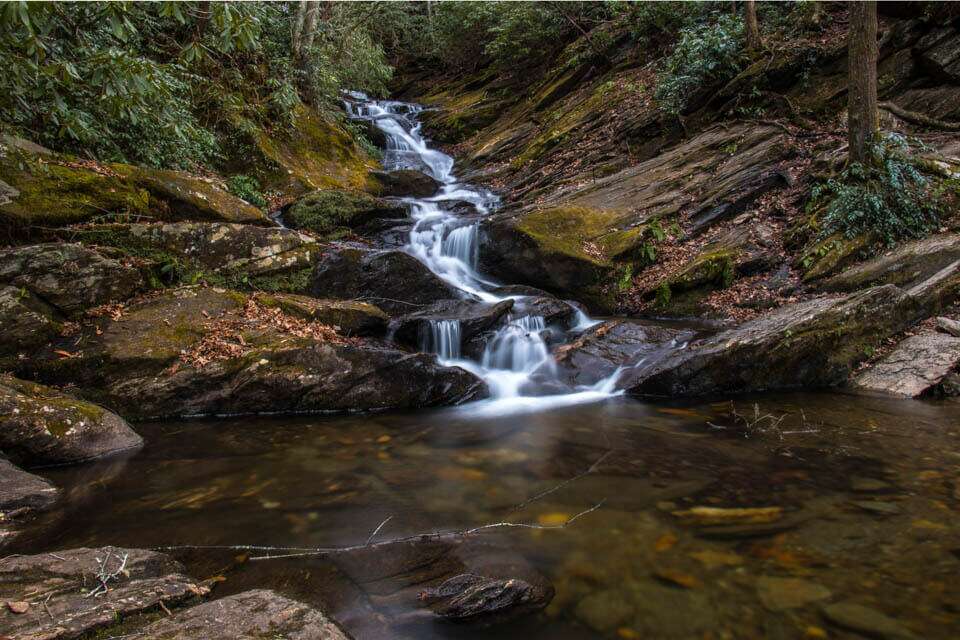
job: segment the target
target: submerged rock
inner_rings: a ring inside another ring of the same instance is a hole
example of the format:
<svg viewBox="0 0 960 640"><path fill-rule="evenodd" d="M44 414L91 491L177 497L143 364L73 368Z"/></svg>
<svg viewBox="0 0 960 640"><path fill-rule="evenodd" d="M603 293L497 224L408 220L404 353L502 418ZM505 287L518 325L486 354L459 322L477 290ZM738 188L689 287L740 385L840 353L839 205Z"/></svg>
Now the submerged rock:
<svg viewBox="0 0 960 640"><path fill-rule="evenodd" d="M140 446L143 441L122 418L96 405L76 399L48 387L7 376L0 376L0 449L16 462L27 466L72 463Z"/></svg>
<svg viewBox="0 0 960 640"><path fill-rule="evenodd" d="M0 600L25 602L29 605L23 613L15 614L5 608L0 613L0 634L20 638L39 638L54 640L82 637L117 623L122 617L155 609L162 605L171 606L204 594L209 590L184 575L182 566L167 555L147 550L105 547L101 548L81 548L34 555L18 555L0 559Z"/></svg>
<svg viewBox="0 0 960 640"><path fill-rule="evenodd" d="M138 269L88 247L72 243L46 243L0 250L0 282L23 290L23 297L32 297L53 308L64 317L75 318L87 309L109 302L129 298L144 284Z"/></svg>
<svg viewBox="0 0 960 640"><path fill-rule="evenodd" d="M322 612L305 604L289 599L271 590L258 589L240 593L191 607L149 625L130 637L141 640L223 640L269 638L282 638L286 640L349 640L349 636Z"/></svg>
<svg viewBox="0 0 960 640"><path fill-rule="evenodd" d="M381 196L391 196L425 198L435 195L440 187L440 183L430 176L422 172L410 169L400 169L391 171L371 171L371 179L377 183L376 193Z"/></svg>
<svg viewBox="0 0 960 640"><path fill-rule="evenodd" d="M359 233L371 230L375 222L385 219L401 219L407 217L407 209L401 202L373 196L364 192L333 189L313 191L299 199L284 213L284 221L292 227L312 232L324 238L335 239L348 235L353 232Z"/></svg>
<svg viewBox="0 0 960 640"><path fill-rule="evenodd" d="M942 382L952 371L960 367L960 338L940 333L927 333L908 337L900 342L893 351L885 356L869 369L857 375L850 383L854 389L908 397L917 397L925 394Z"/></svg>
<svg viewBox="0 0 960 640"><path fill-rule="evenodd" d="M119 320L100 318L67 345L73 357L64 358L52 350L22 364L25 373L43 381L79 384L78 393L109 407L128 418L203 414L363 410L418 407L454 404L486 395L486 387L480 380L460 368L440 366L433 355L405 353L376 340L338 337L329 326L311 325L266 307L256 307L256 300L236 292L194 287L174 290L129 306Z"/></svg>
<svg viewBox="0 0 960 640"><path fill-rule="evenodd" d="M461 292L432 272L422 263L414 257L401 251L378 251L349 247L342 247L326 253L317 264L313 273L311 291L313 295L324 298L357 299L371 302L389 313L399 315L408 314L440 301L461 298Z"/></svg>
<svg viewBox="0 0 960 640"><path fill-rule="evenodd" d="M689 395L805 387L825 387L843 384L853 370L854 366L866 358L870 347L912 325L923 313L921 300L892 285L884 285L838 298L820 298L783 307L771 313L709 338L693 342L686 349L674 351L624 372L618 384L634 395Z"/></svg>
<svg viewBox="0 0 960 640"><path fill-rule="evenodd" d="M440 617L451 621L469 623L493 624L505 618L514 618L545 607L545 594L543 588L531 584L519 578L501 579L488 578L474 574L462 574L448 579L436 587L429 588L421 593L421 598Z"/></svg>
<svg viewBox="0 0 960 640"><path fill-rule="evenodd" d="M874 638L879 638L883 640L917 640L917 636L894 619L874 609L851 602L840 602L827 605L822 608L822 613L827 620L839 627Z"/></svg>

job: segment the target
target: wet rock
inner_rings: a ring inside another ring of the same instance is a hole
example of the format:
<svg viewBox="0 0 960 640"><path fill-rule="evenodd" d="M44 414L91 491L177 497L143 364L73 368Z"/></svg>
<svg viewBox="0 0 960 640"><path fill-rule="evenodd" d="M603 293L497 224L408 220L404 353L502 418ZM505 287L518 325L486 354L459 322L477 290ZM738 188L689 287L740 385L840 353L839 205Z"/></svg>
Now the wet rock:
<svg viewBox="0 0 960 640"><path fill-rule="evenodd" d="M391 196L425 198L432 196L440 189L440 183L429 175L419 171L408 169L399 169L391 171L374 171L370 174L372 179L377 185L377 195L384 196Z"/></svg>
<svg viewBox="0 0 960 640"><path fill-rule="evenodd" d="M533 297L524 297L516 300L514 316L529 315L543 317L546 325L566 329L574 324L577 316L577 308L566 302L549 295L541 295Z"/></svg>
<svg viewBox="0 0 960 640"><path fill-rule="evenodd" d="M824 606L822 612L825 618L830 622L841 628L882 640L917 640L917 636L894 619L874 609L851 602L841 602Z"/></svg>
<svg viewBox="0 0 960 640"><path fill-rule="evenodd" d="M27 556L10 556L0 560L0 600L24 601L31 605L26 612L18 615L5 610L0 612L0 634L20 638L40 638L53 640L78 638L114 624L122 617L156 608L162 603L171 606L206 593L207 589L183 574L181 565L164 554L145 550L105 547L101 548L81 548Z"/></svg>
<svg viewBox="0 0 960 640"><path fill-rule="evenodd" d="M66 348L81 349L65 360L52 350L21 364L29 377L53 383L78 382L78 393L131 418L201 414L364 410L417 407L454 404L486 395L486 387L480 380L460 368L440 366L433 355L403 353L377 340L313 337L309 333L293 334L292 322L281 317L276 321L247 313L248 297L241 293L189 286L129 306L119 320L104 318L84 328L77 347L75 337ZM181 354L209 343L214 355L198 350L199 358L181 361ZM223 327L236 327L232 333L221 334Z"/></svg>
<svg viewBox="0 0 960 640"><path fill-rule="evenodd" d="M96 405L76 399L48 387L7 376L0 376L0 449L17 463L30 466L71 463L102 456L143 445L142 440L122 418Z"/></svg>
<svg viewBox="0 0 960 640"><path fill-rule="evenodd" d="M465 344L478 335L496 328L506 322L509 313L515 304L511 299L493 304L463 300L448 300L439 302L424 309L401 317L397 322L394 336L397 341L413 347L429 349L438 346L430 344L431 323L440 320L454 320L459 321L461 344Z"/></svg>
<svg viewBox="0 0 960 640"><path fill-rule="evenodd" d="M666 326L618 320L610 320L590 328L572 342L557 349L555 355L563 379L573 384L590 385L610 376L618 367L636 365L640 360L678 348L694 337L695 332Z"/></svg>
<svg viewBox="0 0 960 640"><path fill-rule="evenodd" d="M23 298L29 296L51 307L64 316L71 318L77 317L85 310L111 301L124 299L133 295L144 283L139 270L82 245L70 243L46 243L0 250L0 282L23 290Z"/></svg>
<svg viewBox="0 0 960 640"><path fill-rule="evenodd" d="M620 590L604 590L588 595L579 602L575 608L574 613L575 617L591 629L600 633L610 633L632 620L634 608L627 595Z"/></svg>
<svg viewBox="0 0 960 640"><path fill-rule="evenodd" d="M58 489L45 479L23 471L4 458L0 457L0 547L4 546L15 533L14 527L20 522L26 519L36 511L44 509L56 501L59 493Z"/></svg>
<svg viewBox="0 0 960 640"><path fill-rule="evenodd" d="M377 251L347 247L342 247L325 254L317 264L313 273L311 293L320 298L358 299L371 302L389 313L398 315L407 314L443 300L456 299L461 297L459 290L438 277L412 255L399 251Z"/></svg>
<svg viewBox="0 0 960 640"><path fill-rule="evenodd" d="M353 336L381 336L386 334L389 317L376 306L368 303L348 300L327 300L291 294L257 294L256 299L267 307L279 307L284 313L310 321L315 321L339 328L343 334Z"/></svg>
<svg viewBox="0 0 960 640"><path fill-rule="evenodd" d="M111 168L132 181L136 186L149 192L151 197L163 204L161 219L241 223L273 227L274 222L261 210L227 191L218 182L178 171L154 169L115 164Z"/></svg>
<svg viewBox="0 0 960 640"><path fill-rule="evenodd" d="M498 287L491 290L494 294L502 296L522 296L543 297L548 298L553 297L550 293L532 286L514 284Z"/></svg>
<svg viewBox="0 0 960 640"><path fill-rule="evenodd" d="M134 634L131 638L143 640L192 640L200 638L207 640L229 640L238 639L281 638L288 640L349 640L349 636L322 612L305 604L289 599L270 590L260 589L240 593L185 609L170 617L162 618Z"/></svg>
<svg viewBox="0 0 960 640"><path fill-rule="evenodd" d="M422 593L421 597L439 617L456 622L490 624L517 617L543 608L549 601L549 597L542 587L536 586L518 578L494 579L472 574L462 574L448 579L436 587L429 588Z"/></svg>
<svg viewBox="0 0 960 640"><path fill-rule="evenodd" d="M373 196L364 192L333 189L326 189L311 192L297 200L286 212L283 219L291 227L312 232L326 239L335 239L343 237L353 232L360 233L375 229L378 222L387 219L405 218L407 214L406 206L399 202Z"/></svg>
<svg viewBox="0 0 960 640"><path fill-rule="evenodd" d="M822 290L847 292L882 284L894 284L904 288L913 286L931 277L943 269L960 260L960 234L933 235L927 238L907 243L887 253L857 265L816 285Z"/></svg>
<svg viewBox="0 0 960 640"><path fill-rule="evenodd" d="M388 140L387 134L375 124L373 120L359 119L352 119L351 124L359 128L366 139L375 146L380 149L386 149Z"/></svg>
<svg viewBox="0 0 960 640"><path fill-rule="evenodd" d="M760 576L757 581L757 589L759 598L766 608L776 612L803 607L811 603L829 598L833 595L830 590L823 586L803 579L766 576Z"/></svg>
<svg viewBox="0 0 960 640"><path fill-rule="evenodd" d="M676 350L624 372L619 384L633 395L674 395L767 390L797 387L828 387L845 382L855 365L867 357L867 348L913 324L922 313L919 300L892 285L884 285L838 298L820 298L783 307L767 315L711 337L693 342L685 350Z"/></svg>
<svg viewBox="0 0 960 640"><path fill-rule="evenodd" d="M946 317L938 317L936 320L936 327L937 331L950 335L954 337L960 338L960 322Z"/></svg>
<svg viewBox="0 0 960 640"><path fill-rule="evenodd" d="M852 504L861 509L875 515L884 516L890 516L902 513L902 509L896 503L873 500L861 500L859 501L853 501Z"/></svg>
<svg viewBox="0 0 960 640"><path fill-rule="evenodd" d="M899 343L896 348L867 370L855 377L850 383L853 388L860 390L907 397L918 397L928 392L942 382L944 378L960 365L960 338L940 333L926 333L908 337Z"/></svg>

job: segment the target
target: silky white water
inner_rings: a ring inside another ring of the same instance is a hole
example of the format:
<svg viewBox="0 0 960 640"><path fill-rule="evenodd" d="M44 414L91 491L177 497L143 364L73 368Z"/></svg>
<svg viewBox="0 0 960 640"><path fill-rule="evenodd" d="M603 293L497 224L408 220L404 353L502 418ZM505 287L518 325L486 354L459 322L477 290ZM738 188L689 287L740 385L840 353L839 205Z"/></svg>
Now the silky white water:
<svg viewBox="0 0 960 640"><path fill-rule="evenodd" d="M482 217L498 206L498 198L490 191L459 182L453 173L454 161L449 155L429 147L421 133L417 115L422 109L418 105L394 101L376 101L354 91L344 103L351 118L371 120L387 137L383 163L385 170L414 169L426 173L442 184L437 194L427 198L401 198L409 207L413 224L405 250L420 260L435 274L464 293L465 297L493 303L509 299L521 302L524 296L505 296L492 293L500 284L479 274L479 220L454 213L450 210L459 203L468 203ZM456 319L431 320L421 340L421 348L436 354L446 364L459 366L484 379L490 390L491 399L470 404L468 410L489 415L538 410L603 399L617 394L614 388L619 371L593 386L570 389L564 394L557 380L557 368L546 339L549 330L542 316L528 315L513 316L488 340L479 361L462 357L461 326ZM578 309L573 333L582 331L598 323ZM552 382L553 393L544 393L544 386Z"/></svg>

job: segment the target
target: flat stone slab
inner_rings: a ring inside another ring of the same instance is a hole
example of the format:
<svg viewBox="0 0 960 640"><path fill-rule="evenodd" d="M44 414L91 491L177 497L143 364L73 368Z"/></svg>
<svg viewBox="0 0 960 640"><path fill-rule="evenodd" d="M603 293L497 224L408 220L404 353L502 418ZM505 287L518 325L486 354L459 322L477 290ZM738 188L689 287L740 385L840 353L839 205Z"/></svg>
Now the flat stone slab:
<svg viewBox="0 0 960 640"><path fill-rule="evenodd" d="M149 610L161 605L170 606L206 593L209 589L196 583L182 572L182 566L167 555L145 550L104 547L100 548L83 548L26 556L11 556L0 560L0 602L18 603L12 608L7 606L0 609L0 635L27 640L67 640L87 635L98 629L112 625L125 616Z"/></svg>
<svg viewBox="0 0 960 640"><path fill-rule="evenodd" d="M6 459L0 458L0 548L14 535L14 528L19 520L28 516L36 510L46 508L56 500L59 492L57 488L45 479L21 470Z"/></svg>
<svg viewBox="0 0 960 640"><path fill-rule="evenodd" d="M270 590L251 590L189 608L149 625L133 636L138 640L220 640L280 638L287 640L349 640L349 636L321 612L304 604L284 597Z"/></svg>
<svg viewBox="0 0 960 640"><path fill-rule="evenodd" d="M909 337L898 344L896 348L868 370L856 376L851 382L851 386L856 389L906 397L917 397L939 383L954 369L960 364L960 338L941 333L928 333Z"/></svg>

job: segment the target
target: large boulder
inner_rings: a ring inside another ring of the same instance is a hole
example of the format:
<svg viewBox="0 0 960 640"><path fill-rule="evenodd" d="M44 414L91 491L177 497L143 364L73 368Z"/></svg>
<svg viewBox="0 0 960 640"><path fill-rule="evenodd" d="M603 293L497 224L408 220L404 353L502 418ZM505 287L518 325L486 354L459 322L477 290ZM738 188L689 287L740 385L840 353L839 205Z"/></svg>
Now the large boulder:
<svg viewBox="0 0 960 640"><path fill-rule="evenodd" d="M116 164L109 167L115 172L128 178L139 188L149 192L161 219L168 220L216 221L270 226L274 224L265 213L253 205L232 194L216 181L179 171L153 169Z"/></svg>
<svg viewBox="0 0 960 640"><path fill-rule="evenodd" d="M35 555L15 555L0 559L0 601L22 603L17 607L23 612L14 614L13 608L5 605L0 612L0 635L21 638L64 640L91 636L101 629L117 624L121 618L163 607L173 606L206 593L209 589L184 575L182 566L167 555L145 550L106 547L102 548L79 548Z"/></svg>
<svg viewBox="0 0 960 640"><path fill-rule="evenodd" d="M128 298L144 285L140 270L117 259L108 257L93 249L75 243L46 243L35 245L14 247L0 251L0 282L20 289L54 308L65 317L76 318L87 309L113 301Z"/></svg>
<svg viewBox="0 0 960 640"><path fill-rule="evenodd" d="M426 350L436 349L438 345L432 344L432 326L440 320L457 321L462 345L478 335L502 325L505 321L514 304L513 300L507 300L497 303L486 303L463 300L447 300L439 302L424 309L401 317L397 321L394 334L396 341Z"/></svg>
<svg viewBox="0 0 960 640"><path fill-rule="evenodd" d="M311 293L320 298L356 299L372 302L389 313L399 315L407 314L442 300L461 298L461 292L432 272L422 263L414 257L401 251L377 251L351 247L342 247L325 253L317 264L313 273Z"/></svg>
<svg viewBox="0 0 960 640"><path fill-rule="evenodd" d="M407 218L407 209L402 203L373 196L364 192L333 189L315 191L305 195L295 202L285 213L283 219L289 226L311 232L323 238L334 239L345 236L351 233L369 231L376 228L378 222Z"/></svg>
<svg viewBox="0 0 960 640"><path fill-rule="evenodd" d="M80 337L21 364L25 375L49 382L77 382L79 394L113 409L127 418L204 414L368 410L453 404L486 395L484 383L460 368L440 366L433 355L404 353L373 339L347 338L331 327L285 314L280 308L270 308L241 293L194 287L172 290L129 306L119 319L101 317L83 327Z"/></svg>
<svg viewBox="0 0 960 640"><path fill-rule="evenodd" d="M255 297L259 303L271 308L280 308L285 314L310 321L315 321L338 328L340 332L350 336L383 336L387 330L389 316L377 307L369 303L350 300L335 300L319 299L307 296L279 293L281 294L259 294Z"/></svg>
<svg viewBox="0 0 960 640"><path fill-rule="evenodd" d="M590 328L573 341L556 349L555 355L561 379L572 385L592 385L612 375L618 368L637 365L645 358L655 359L659 355L664 355L674 349L681 347L695 336L695 332L667 326L621 320L609 320Z"/></svg>
<svg viewBox="0 0 960 640"><path fill-rule="evenodd" d="M27 466L72 463L140 446L143 441L122 418L98 406L79 400L48 387L7 376L0 376L0 449L17 463Z"/></svg>
<svg viewBox="0 0 960 640"><path fill-rule="evenodd" d="M147 260L158 270L157 277L166 282L181 280L189 281L199 279L220 280L238 287L248 286L268 290L301 291L306 287L310 270L322 250L320 246L311 236L290 229L223 223L181 223L87 225L70 230L71 235L85 243L111 247L130 257Z"/></svg>
<svg viewBox="0 0 960 640"><path fill-rule="evenodd" d="M200 638L207 640L254 640L264 638L282 638L286 640L349 640L349 636L320 611L304 604L284 597L271 590L257 589L233 595L185 609L172 616L159 619L130 637L139 640L194 640Z"/></svg>
<svg viewBox="0 0 960 640"><path fill-rule="evenodd" d="M923 281L960 260L960 234L947 234L933 236L904 244L891 251L850 268L817 284L817 288L826 291L847 292L882 284L892 284L902 287L909 287Z"/></svg>
<svg viewBox="0 0 960 640"><path fill-rule="evenodd" d="M4 546L15 533L13 527L37 511L50 506L58 497L58 489L45 479L23 471L4 458L0 457L0 547Z"/></svg>
<svg viewBox="0 0 960 640"><path fill-rule="evenodd" d="M960 338L941 333L925 333L908 337L902 341L889 353L867 370L855 376L851 382L852 387L859 390L908 397L916 397L926 394L943 382L946 377L960 366Z"/></svg>
<svg viewBox="0 0 960 640"><path fill-rule="evenodd" d="M617 384L633 395L677 396L766 390L802 387L828 387L844 383L856 365L867 358L869 353L884 340L915 323L924 313L921 300L892 285L883 285L841 297L819 298L783 307L767 315L668 353L663 357L648 360L624 372Z"/></svg>
<svg viewBox="0 0 960 640"><path fill-rule="evenodd" d="M960 84L960 34L955 26L944 26L934 30L919 41L914 48L915 55L924 69L929 74L935 78L954 84Z"/></svg>
<svg viewBox="0 0 960 640"><path fill-rule="evenodd" d="M435 195L440 187L440 183L430 176L420 171L408 169L399 169L391 171L377 171L371 172L371 178L376 184L374 191L381 196L390 196L424 198Z"/></svg>
<svg viewBox="0 0 960 640"><path fill-rule="evenodd" d="M34 349L47 343L58 335L62 329L62 324L56 320L56 312L48 305L39 300L26 289L7 285L0 285L0 324L3 328L3 335L0 339L0 362L7 362L7 358L15 360L19 354L26 354Z"/></svg>

